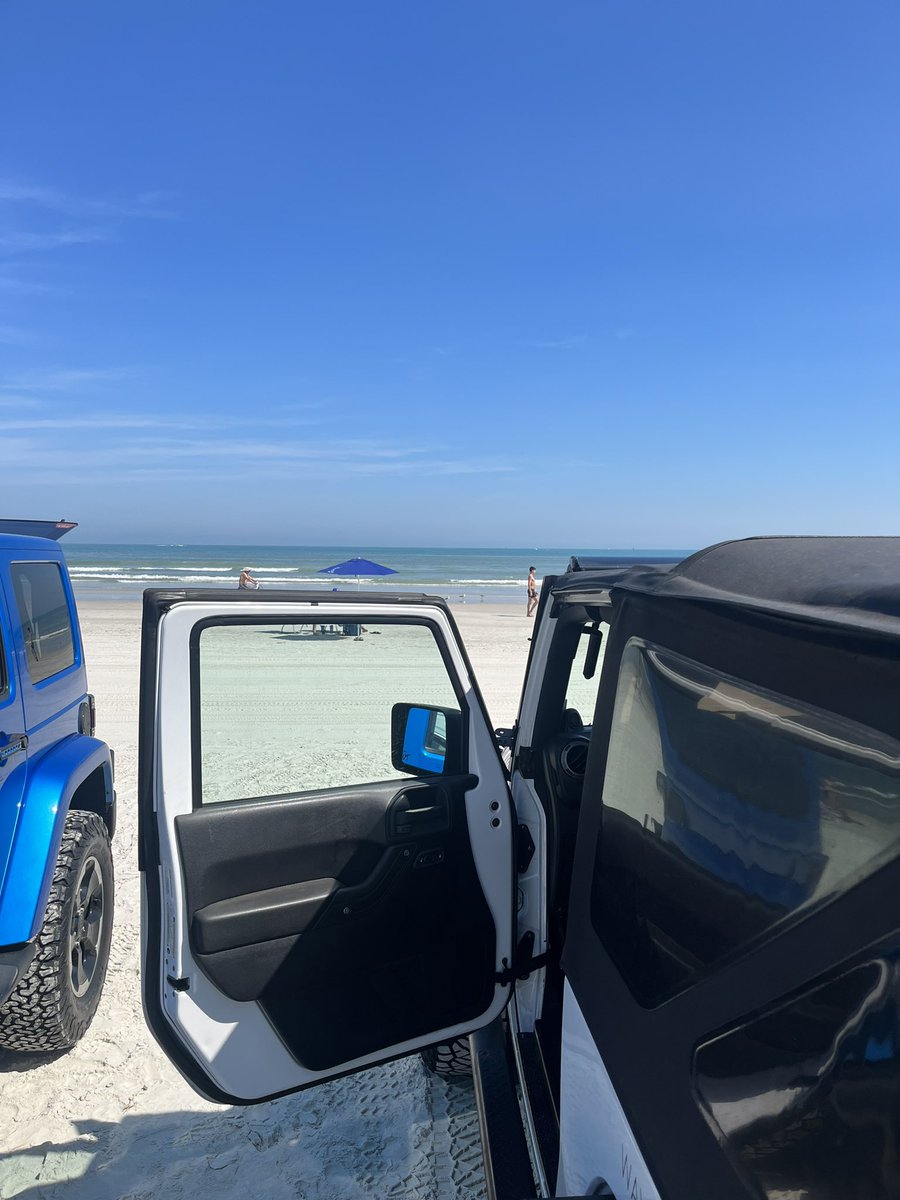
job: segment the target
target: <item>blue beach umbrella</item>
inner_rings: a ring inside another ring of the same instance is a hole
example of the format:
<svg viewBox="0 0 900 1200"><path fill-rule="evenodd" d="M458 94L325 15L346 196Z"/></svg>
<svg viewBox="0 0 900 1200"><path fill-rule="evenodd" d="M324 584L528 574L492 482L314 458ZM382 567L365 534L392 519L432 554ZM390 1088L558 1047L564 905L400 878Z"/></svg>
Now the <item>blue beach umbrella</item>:
<svg viewBox="0 0 900 1200"><path fill-rule="evenodd" d="M355 557L327 568L320 569L319 573L342 576L356 576L358 588L360 576L384 576L398 573L394 569L361 557Z"/></svg>

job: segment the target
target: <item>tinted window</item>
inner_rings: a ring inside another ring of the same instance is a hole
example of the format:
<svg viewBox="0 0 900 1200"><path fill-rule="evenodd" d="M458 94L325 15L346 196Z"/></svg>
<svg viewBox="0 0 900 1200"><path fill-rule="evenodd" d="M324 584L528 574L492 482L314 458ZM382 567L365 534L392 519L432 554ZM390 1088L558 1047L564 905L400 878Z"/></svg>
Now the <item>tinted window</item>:
<svg viewBox="0 0 900 1200"><path fill-rule="evenodd" d="M898 956L896 949L806 991L774 1010L728 1030L698 1048L694 1061L694 1082L706 1115L735 1170L751 1186L751 1194L773 1200L789 1197L813 1197L817 1200L886 1200L897 1195L897 1129L889 1114L896 1114L900 1095L898 1007Z"/></svg>
<svg viewBox="0 0 900 1200"><path fill-rule="evenodd" d="M645 1004L658 1002L712 966L765 935L772 927L824 902L896 854L900 843L900 743L880 733L787 697L774 695L633 639L622 658L603 794L603 831L597 858L593 899L594 925L636 996Z"/></svg>
<svg viewBox="0 0 900 1200"><path fill-rule="evenodd" d="M73 629L60 566L55 563L14 563L10 568L23 635L28 669L32 682L37 683L71 666L75 659Z"/></svg>
<svg viewBox="0 0 900 1200"><path fill-rule="evenodd" d="M458 711L460 707L433 631L423 625L288 625L255 623L206 626L200 634L196 676L202 803L290 794L312 790L354 786L396 778L410 778L392 765L392 711L395 704L436 706ZM429 745L446 747L446 721L433 713L433 720L423 732Z"/></svg>

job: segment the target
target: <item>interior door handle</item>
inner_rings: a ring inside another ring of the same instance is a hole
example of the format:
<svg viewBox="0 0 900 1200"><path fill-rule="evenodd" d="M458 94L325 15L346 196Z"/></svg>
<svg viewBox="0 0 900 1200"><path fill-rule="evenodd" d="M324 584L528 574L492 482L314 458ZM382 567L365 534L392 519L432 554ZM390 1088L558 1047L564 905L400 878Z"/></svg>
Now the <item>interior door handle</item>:
<svg viewBox="0 0 900 1200"><path fill-rule="evenodd" d="M446 816L446 807L439 805L431 805L416 808L400 809L397 813L395 823L395 832L401 836L415 833L417 829L440 827L442 821Z"/></svg>
<svg viewBox="0 0 900 1200"><path fill-rule="evenodd" d="M450 826L450 809L448 799L442 788L423 787L412 789L397 796L389 811L389 832L391 836L401 838L444 831ZM434 799L435 803L416 803L420 799Z"/></svg>
<svg viewBox="0 0 900 1200"><path fill-rule="evenodd" d="M447 809L442 805L431 805L420 807L407 809L404 815L408 819L416 822L427 821L440 813L444 813Z"/></svg>

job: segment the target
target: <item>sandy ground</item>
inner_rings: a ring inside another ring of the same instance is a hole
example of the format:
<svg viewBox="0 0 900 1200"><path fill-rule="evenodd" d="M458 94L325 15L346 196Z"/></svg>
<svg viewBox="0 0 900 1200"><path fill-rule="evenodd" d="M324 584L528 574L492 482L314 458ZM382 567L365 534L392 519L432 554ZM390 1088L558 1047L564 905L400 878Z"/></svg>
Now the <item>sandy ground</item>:
<svg viewBox="0 0 900 1200"><path fill-rule="evenodd" d="M411 1196L441 1200L485 1194L471 1087L449 1087L427 1075L417 1056L274 1102L241 1109L212 1105L195 1094L170 1065L144 1026L140 1003L139 955L140 927L135 812L140 618L139 604L93 602L80 606L91 688L97 697L98 733L115 749L120 823L114 843L116 874L116 917L109 971L99 1011L88 1034L69 1054L52 1057L0 1052L0 1200L21 1196L51 1200L206 1200L287 1200L373 1196ZM531 625L520 606L470 605L454 609L494 725L511 725L518 705Z"/></svg>

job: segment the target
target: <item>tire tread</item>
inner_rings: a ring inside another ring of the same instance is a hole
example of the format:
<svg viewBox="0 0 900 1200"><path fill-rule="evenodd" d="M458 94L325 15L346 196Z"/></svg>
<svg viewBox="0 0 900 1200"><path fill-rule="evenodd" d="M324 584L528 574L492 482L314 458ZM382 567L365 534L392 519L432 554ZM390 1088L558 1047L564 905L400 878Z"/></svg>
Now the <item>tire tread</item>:
<svg viewBox="0 0 900 1200"><path fill-rule="evenodd" d="M95 813L71 809L66 818L43 924L37 939L38 951L0 1011L0 1047L25 1052L50 1052L70 1049L84 1034L91 1022L102 990L108 960L109 928L102 941L103 959L98 965L99 979L86 1012L76 1012L66 988L67 952L67 924L65 917L71 890L75 885L79 863L97 838L104 844L109 864L109 886L104 896L104 920L111 924L113 917L113 877L109 835L103 820Z"/></svg>
<svg viewBox="0 0 900 1200"><path fill-rule="evenodd" d="M448 1042L426 1048L421 1054L426 1068L434 1074L450 1082L455 1080L472 1079L472 1062L469 1037L461 1037Z"/></svg>

